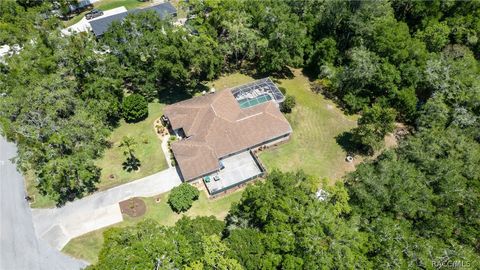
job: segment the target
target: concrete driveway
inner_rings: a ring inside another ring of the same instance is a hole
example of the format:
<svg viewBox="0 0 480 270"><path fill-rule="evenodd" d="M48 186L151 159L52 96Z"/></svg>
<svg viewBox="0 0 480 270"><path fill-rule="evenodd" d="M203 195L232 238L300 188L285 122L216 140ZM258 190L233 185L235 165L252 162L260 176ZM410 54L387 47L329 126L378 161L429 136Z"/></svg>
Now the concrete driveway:
<svg viewBox="0 0 480 270"><path fill-rule="evenodd" d="M74 259L55 250L42 240L37 239L34 229L30 208L24 198L25 196L23 177L17 172L16 167L9 159L15 156L17 151L15 145L6 142L4 138L0 136L0 269L11 270L33 269L63 270L80 269L85 267L88 263Z"/></svg>
<svg viewBox="0 0 480 270"><path fill-rule="evenodd" d="M175 167L173 167L160 172L135 181L101 192L96 193L79 200L69 203L60 208L44 209L32 209L33 218L36 232L38 237L44 240L56 249L61 250L71 239L92 231L123 221L123 218L118 203L121 201L134 197L149 197L166 192L182 183Z"/></svg>
<svg viewBox="0 0 480 270"><path fill-rule="evenodd" d="M121 7L120 7L105 11L103 15L93 19L89 20L88 20L84 17L77 23L71 26L61 30L61 32L65 35L69 35L73 33L80 32L86 32L91 30L91 26L89 22L93 21L110 16L127 11L127 9L123 6Z"/></svg>

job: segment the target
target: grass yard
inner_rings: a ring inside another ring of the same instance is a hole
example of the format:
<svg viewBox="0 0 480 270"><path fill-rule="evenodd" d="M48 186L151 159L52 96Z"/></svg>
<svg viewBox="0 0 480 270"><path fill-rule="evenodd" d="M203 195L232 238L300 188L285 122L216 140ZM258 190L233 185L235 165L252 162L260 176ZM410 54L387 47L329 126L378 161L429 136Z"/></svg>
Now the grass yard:
<svg viewBox="0 0 480 270"><path fill-rule="evenodd" d="M235 192L213 200L209 200L204 191L201 192L199 199L195 202L190 210L182 214L177 214L171 210L167 202L169 192L156 197L144 198L143 199L147 208L146 214L142 217L132 218L124 215L124 222L112 226L115 227L122 227L134 225L148 218L155 220L163 225L169 226L174 225L176 221L184 215L193 217L196 216L208 216L213 215L219 219L223 220L227 214L233 202L239 202L243 191L241 190ZM103 243L103 232L108 228L104 228L99 230L88 233L72 240L66 245L62 251L74 257L79 258L95 264L98 259L98 255ZM154 200L160 196L160 203Z"/></svg>
<svg viewBox="0 0 480 270"><path fill-rule="evenodd" d="M221 90L225 89L248 83L254 80L252 77L239 73L234 73L229 75L220 77L220 78L214 81L207 83L207 85L209 88L213 87L217 90Z"/></svg>
<svg viewBox="0 0 480 270"><path fill-rule="evenodd" d="M290 79L274 80L278 85L287 89L287 94L295 96L297 104L292 113L286 115L293 129L293 134L290 141L273 149L269 149L260 154L260 158L269 171L276 167L283 171L303 170L308 174L323 178L327 178L332 182L342 177L346 172L354 169L354 165L345 161L346 153L336 141L336 136L355 127L357 116L347 116L331 101L324 98L321 94L317 94L311 91L308 78L304 76L299 69L292 70L294 77ZM209 87L214 87L218 90L250 82L253 78L239 73L235 73L220 78L208 84Z"/></svg>
<svg viewBox="0 0 480 270"><path fill-rule="evenodd" d="M150 5L151 1L142 2L138 0L103 0L96 2L93 4L95 8L104 11L112 9L123 6L128 10L137 8ZM80 21L89 10L86 10L69 20L64 22L64 27L68 27Z"/></svg>
<svg viewBox="0 0 480 270"><path fill-rule="evenodd" d="M311 91L308 78L303 75L300 70L292 70L295 75L293 79L283 79L278 82L279 86L286 88L288 94L295 96L297 104L291 114L286 115L293 129L293 133L290 141L276 148L261 153L260 157L268 169L278 168L283 171L289 171L301 169L308 174L327 179L332 182L342 177L346 172L354 169L354 165L345 161L346 153L336 141L335 137L355 127L357 116L347 116L331 101L324 98L321 94L317 94Z"/></svg>
<svg viewBox="0 0 480 270"><path fill-rule="evenodd" d="M113 131L109 139L113 144L111 148L105 150L104 156L95 164L102 169L100 182L97 186L99 190L103 190L153 174L169 167L166 162L165 157L161 148L161 141L154 131L154 121L162 115L164 105L159 103L149 103L149 114L148 118L140 122L131 124L126 123L122 120L118 128ZM123 150L119 145L124 136L130 136L134 138L136 142L135 151L136 157L140 160L141 164L139 171L128 172L123 169L122 164L125 160Z"/></svg>

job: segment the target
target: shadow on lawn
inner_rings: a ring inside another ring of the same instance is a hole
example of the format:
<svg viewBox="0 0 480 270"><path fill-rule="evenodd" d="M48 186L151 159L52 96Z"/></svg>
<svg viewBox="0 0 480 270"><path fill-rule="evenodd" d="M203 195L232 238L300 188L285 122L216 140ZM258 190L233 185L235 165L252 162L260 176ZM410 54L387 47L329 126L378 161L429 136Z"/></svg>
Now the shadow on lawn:
<svg viewBox="0 0 480 270"><path fill-rule="evenodd" d="M354 134L350 131L346 131L334 137L337 143L337 144L341 146L344 151L348 153L346 154L351 156L358 155L369 155L371 154L368 148L361 144L357 141Z"/></svg>
<svg viewBox="0 0 480 270"><path fill-rule="evenodd" d="M158 91L158 95L157 96L160 102L163 103L167 104L171 104L184 100L191 98L194 94L193 91L188 91L184 89L186 88L176 87L167 87L169 88L164 88Z"/></svg>

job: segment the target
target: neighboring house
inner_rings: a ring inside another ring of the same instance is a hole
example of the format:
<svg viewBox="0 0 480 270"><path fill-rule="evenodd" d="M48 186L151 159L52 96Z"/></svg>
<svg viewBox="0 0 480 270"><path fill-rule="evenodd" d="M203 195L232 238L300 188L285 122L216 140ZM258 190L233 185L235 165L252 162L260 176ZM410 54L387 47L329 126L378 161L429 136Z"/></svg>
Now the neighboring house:
<svg viewBox="0 0 480 270"><path fill-rule="evenodd" d="M91 28L95 36L99 37L103 35L108 29L111 24L116 21L119 22L123 21L128 15L140 12L154 10L159 17L164 18L170 16L177 17L177 11L171 3L167 2L157 5L146 8L130 10L125 12L120 13L106 17L90 21Z"/></svg>
<svg viewBox="0 0 480 270"><path fill-rule="evenodd" d="M81 0L73 4L68 5L68 9L67 13L70 15L73 14L77 14L86 10L89 9L93 8L93 4L99 0Z"/></svg>
<svg viewBox="0 0 480 270"><path fill-rule="evenodd" d="M207 94L167 106L164 111L164 118L176 135L182 139L172 143L171 148L183 180L191 182L204 180L210 193L214 194L245 182L263 173L263 169L250 150L256 149L265 145L272 145L288 139L292 131L291 126L279 109L279 104L284 101L284 96L270 79L268 78L234 88Z"/></svg>

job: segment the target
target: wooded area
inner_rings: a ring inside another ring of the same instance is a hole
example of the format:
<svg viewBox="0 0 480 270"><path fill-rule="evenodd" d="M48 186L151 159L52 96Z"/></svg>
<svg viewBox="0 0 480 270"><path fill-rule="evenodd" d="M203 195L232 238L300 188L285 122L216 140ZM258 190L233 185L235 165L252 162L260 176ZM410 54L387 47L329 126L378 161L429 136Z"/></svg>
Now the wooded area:
<svg viewBox="0 0 480 270"><path fill-rule="evenodd" d="M19 149L18 166L25 171L32 171L38 180L38 188L61 204L92 192L99 179L100 172L93 162L107 146L106 138L122 116L122 102L125 95L138 94L150 101L175 102L203 89L203 82L232 71L288 77L290 67L301 67L321 92L339 104L346 112L363 114L354 133L361 147L375 150L395 120L411 126L413 133L401 141L398 149L386 151L373 161L362 164L345 178L345 184L324 188L328 195L324 201L314 197L320 182L302 173L272 173L265 183L247 188L240 203L232 208L224 223L212 218L183 219L173 227L162 227L152 221L133 228L108 230L98 264L91 269L171 268L185 266L189 269L275 269L347 269L356 268L379 269L433 269L441 263L459 261L476 270L480 266L480 1L356 1L272 0L202 1L190 0L187 5L190 10L189 28L174 26L150 13L131 14L124 23L116 23L99 41L86 32L66 37L60 35L59 21L50 14L51 2L28 6L12 1L0 1L0 44L21 45L21 52L0 62L0 121L3 132L8 138L17 142Z"/></svg>

